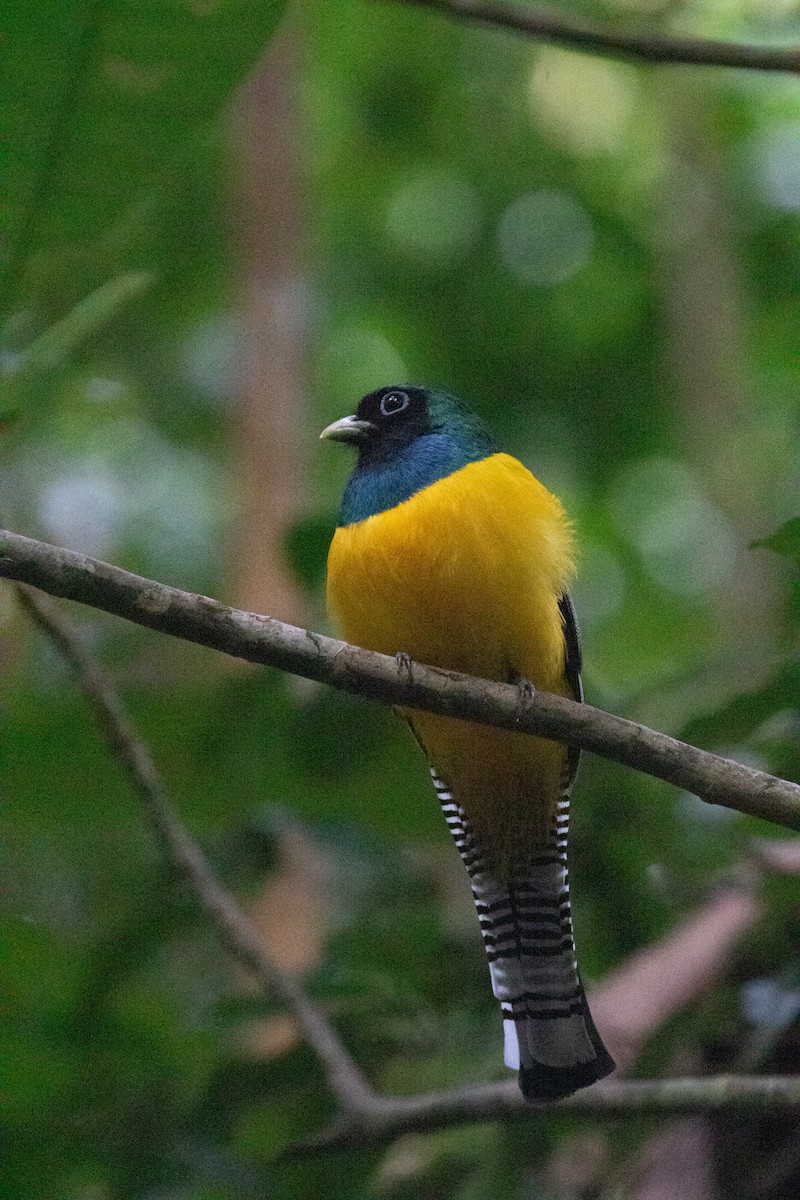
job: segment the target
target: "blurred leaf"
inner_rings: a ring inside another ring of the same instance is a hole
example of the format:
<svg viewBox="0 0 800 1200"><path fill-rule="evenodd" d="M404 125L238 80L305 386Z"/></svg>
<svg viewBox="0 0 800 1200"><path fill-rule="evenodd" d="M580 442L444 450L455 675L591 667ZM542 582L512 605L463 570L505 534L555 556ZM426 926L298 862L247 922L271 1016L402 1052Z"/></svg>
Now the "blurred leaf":
<svg viewBox="0 0 800 1200"><path fill-rule="evenodd" d="M289 565L305 588L312 592L317 592L324 583L328 551L335 528L335 521L328 515L322 516L310 516L294 524L285 536L284 549Z"/></svg>
<svg viewBox="0 0 800 1200"><path fill-rule="evenodd" d="M770 549L780 554L793 559L796 566L800 567L800 517L795 517L788 521L772 534L766 538L751 542L751 548L761 547Z"/></svg>
<svg viewBox="0 0 800 1200"><path fill-rule="evenodd" d="M41 251L51 257L80 247L85 254L134 205L141 205L159 176L181 153L196 129L215 114L266 46L284 9L283 0L264 0L256 6L245 0L220 0L212 4L164 0L156 6L138 4L133 0L76 3L71 0L23 0L6 11L4 34L6 63L3 141L8 157L5 178L3 292L8 302L32 256Z"/></svg>
<svg viewBox="0 0 800 1200"><path fill-rule="evenodd" d="M122 307L149 286L152 277L146 272L124 272L112 279L78 302L67 314L29 343L21 353L11 357L9 367L0 374L0 417L10 418L17 414L26 385L36 385L38 376L64 364L72 353L81 343L116 317Z"/></svg>
<svg viewBox="0 0 800 1200"><path fill-rule="evenodd" d="M72 351L86 338L113 318L125 303L145 289L152 280L146 272L126 272L109 281L79 302L71 311L27 346L11 366L7 373L12 379L23 375L28 376L47 371L63 363Z"/></svg>
<svg viewBox="0 0 800 1200"><path fill-rule="evenodd" d="M778 712L796 707L800 693L800 664L789 663L760 687L734 697L718 708L704 713L698 712L683 727L681 735L693 744L707 747L718 746L722 743L732 744L741 743Z"/></svg>

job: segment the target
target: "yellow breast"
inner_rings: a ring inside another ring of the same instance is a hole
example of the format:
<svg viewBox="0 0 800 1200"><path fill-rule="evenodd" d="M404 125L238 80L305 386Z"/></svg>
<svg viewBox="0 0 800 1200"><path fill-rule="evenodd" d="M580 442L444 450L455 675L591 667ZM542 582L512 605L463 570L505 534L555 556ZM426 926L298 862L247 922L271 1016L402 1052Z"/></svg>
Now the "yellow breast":
<svg viewBox="0 0 800 1200"><path fill-rule="evenodd" d="M572 537L561 503L517 460L502 453L465 466L394 508L336 531L328 560L328 604L346 640L389 654L406 651L414 660L499 680L528 679L538 688L565 692L563 631L558 604L573 570ZM506 862L522 842L526 848L540 839L562 779L564 752L557 744L419 712L407 715L432 762L462 804L499 865Z"/></svg>

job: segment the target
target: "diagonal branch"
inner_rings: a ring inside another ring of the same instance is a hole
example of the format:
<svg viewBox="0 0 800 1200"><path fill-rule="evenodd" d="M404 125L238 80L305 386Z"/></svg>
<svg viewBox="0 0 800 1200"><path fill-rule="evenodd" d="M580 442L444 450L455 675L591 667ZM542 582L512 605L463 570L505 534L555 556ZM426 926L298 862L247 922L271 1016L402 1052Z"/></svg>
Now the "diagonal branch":
<svg viewBox="0 0 800 1200"><path fill-rule="evenodd" d="M169 797L148 749L134 729L113 684L45 597L21 586L16 590L21 604L72 667L92 707L112 751L125 768L173 868L196 896L228 950L255 978L265 993L278 997L294 1015L326 1071L331 1090L345 1113L356 1114L373 1101L373 1092L325 1016L308 997L298 982L279 968L264 951L254 929L231 895L218 882L205 856L173 811Z"/></svg>
<svg viewBox="0 0 800 1200"><path fill-rule="evenodd" d="M715 40L657 33L625 33L597 28L541 8L504 3L500 0L403 0L407 3L429 8L449 17L513 30L543 41L566 46L577 51L623 59L641 63L724 67L796 73L800 72L800 48L771 47L738 44Z"/></svg>
<svg viewBox="0 0 800 1200"><path fill-rule="evenodd" d="M554 695L538 692L532 702L522 706L518 688L418 664L400 670L395 659L265 617L228 607L208 597L188 593L79 554L0 529L0 576L29 584L55 595L87 604L145 626L259 664L268 665L399 706L417 708L529 734L550 737L612 759L687 790L709 803L728 807L800 831L800 785L714 755L610 713Z"/></svg>

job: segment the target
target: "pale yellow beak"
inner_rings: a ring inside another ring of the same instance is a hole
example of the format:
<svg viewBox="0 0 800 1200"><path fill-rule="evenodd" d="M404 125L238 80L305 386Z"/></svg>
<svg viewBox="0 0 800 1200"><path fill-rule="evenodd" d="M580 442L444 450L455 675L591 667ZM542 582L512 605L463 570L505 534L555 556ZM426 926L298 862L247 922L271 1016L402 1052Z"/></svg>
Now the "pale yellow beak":
<svg viewBox="0 0 800 1200"><path fill-rule="evenodd" d="M338 441L354 445L358 445L364 442L369 434L375 429L375 425L368 421L362 420L352 415L340 419L327 426L320 434L321 439Z"/></svg>

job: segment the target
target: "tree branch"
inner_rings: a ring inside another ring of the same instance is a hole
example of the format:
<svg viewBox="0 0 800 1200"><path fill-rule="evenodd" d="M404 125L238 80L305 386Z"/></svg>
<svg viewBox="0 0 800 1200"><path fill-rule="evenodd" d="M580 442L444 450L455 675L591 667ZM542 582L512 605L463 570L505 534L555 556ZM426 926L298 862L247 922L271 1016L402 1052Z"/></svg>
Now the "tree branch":
<svg viewBox="0 0 800 1200"><path fill-rule="evenodd" d="M204 855L175 814L147 747L136 735L112 683L45 599L22 585L16 590L24 607L73 667L111 748L124 765L171 862L202 905L229 952L252 972L262 989L279 997L296 1017L325 1070L332 1091L339 1104L340 1115L330 1127L304 1143L288 1147L281 1157L291 1159L347 1148L381 1144L401 1134L478 1121L511 1119L536 1113L523 1099L514 1081L481 1084L404 1098L386 1098L373 1091L340 1041L335 1030L294 979L282 972L265 954L250 923L215 878ZM635 1114L704 1112L736 1109L782 1111L800 1107L800 1079L774 1077L719 1077L712 1079L676 1079L660 1081L609 1081L567 1098L558 1107L575 1114L609 1117Z"/></svg>
<svg viewBox="0 0 800 1200"><path fill-rule="evenodd" d="M500 0L403 0L409 4L429 8L450 17L513 30L529 35L541 41L563 45L580 52L619 58L640 63L726 67L795 73L800 72L800 49L736 44L716 40L655 33L641 34L602 30L542 9L504 3Z"/></svg>
<svg viewBox="0 0 800 1200"><path fill-rule="evenodd" d="M325 1070L332 1091L344 1113L355 1114L373 1103L374 1093L325 1016L308 997L298 982L279 968L264 951L256 931L231 896L216 879L206 857L176 815L148 748L131 725L114 685L45 598L22 586L16 589L21 604L58 649L74 671L112 751L124 767L174 870L183 878L207 914L227 949L254 977L265 993L278 997L294 1015Z"/></svg>
<svg viewBox="0 0 800 1200"><path fill-rule="evenodd" d="M750 1114L764 1109L772 1113L800 1108L800 1077L732 1076L707 1078L680 1078L640 1081L604 1081L558 1102L557 1112L604 1118L648 1114L692 1114L746 1109ZM524 1100L515 1081L473 1085L401 1099L380 1098L373 1108L355 1118L343 1118L312 1139L288 1148L283 1155L289 1158L386 1142L402 1133L425 1132L458 1124L485 1121L507 1120L535 1113L537 1108ZM542 1105L541 1111L549 1111L552 1105Z"/></svg>
<svg viewBox="0 0 800 1200"><path fill-rule="evenodd" d="M612 759L687 790L709 803L725 806L800 831L800 786L714 755L604 711L541 691L523 708L517 687L417 664L399 670L397 660L263 616L234 609L203 596L182 591L74 552L0 530L0 575L123 617L136 623L253 662L274 667L396 705L427 710L529 734L550 737Z"/></svg>

